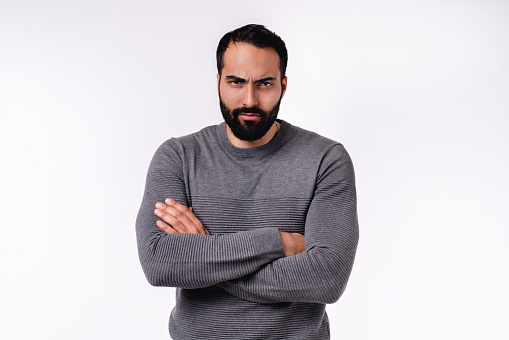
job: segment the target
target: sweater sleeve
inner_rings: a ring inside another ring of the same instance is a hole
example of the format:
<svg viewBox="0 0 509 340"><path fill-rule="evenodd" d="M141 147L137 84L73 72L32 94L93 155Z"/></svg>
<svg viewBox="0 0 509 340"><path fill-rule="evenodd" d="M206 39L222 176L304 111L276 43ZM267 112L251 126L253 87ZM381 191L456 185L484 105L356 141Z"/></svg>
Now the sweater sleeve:
<svg viewBox="0 0 509 340"><path fill-rule="evenodd" d="M153 285L186 288L200 288L210 286L225 281L242 277L254 272L264 265L284 256L280 235L277 228L261 228L257 230L221 235L177 234L167 234L156 226L157 217L154 212L156 202L163 202L165 198L171 198L183 204L188 205L185 183L180 159L178 153L171 147L171 143L166 142L156 151L149 168L143 200L136 221L136 230L139 256L142 267L149 282Z"/></svg>
<svg viewBox="0 0 509 340"><path fill-rule="evenodd" d="M358 239L355 180L351 159L342 145L336 145L330 149L323 158L317 180L315 192L306 217L305 228L305 252L296 255L277 259L255 272L234 280L219 283L218 286L232 294L245 300L260 303L295 302L322 303L332 303L338 300L345 288L353 265Z"/></svg>

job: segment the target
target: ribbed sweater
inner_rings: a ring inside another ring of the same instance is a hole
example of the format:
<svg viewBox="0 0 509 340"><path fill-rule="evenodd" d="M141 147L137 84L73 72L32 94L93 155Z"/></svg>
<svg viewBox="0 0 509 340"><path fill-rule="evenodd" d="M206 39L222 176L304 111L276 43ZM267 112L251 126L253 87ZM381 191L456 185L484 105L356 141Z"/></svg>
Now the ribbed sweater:
<svg viewBox="0 0 509 340"><path fill-rule="evenodd" d="M342 144L281 121L281 129L268 144L254 148L237 148L228 141L225 123L206 128L196 133L166 141L156 151L149 168L144 196L136 223L139 255L142 267L149 282L156 286L176 287L176 303L169 320L170 336L176 340L207 339L330 339L330 333L325 304L337 301L345 288L353 265L358 239L355 181L351 159ZM211 235L191 234L166 234L156 226L155 202L163 202L166 197L191 207ZM285 257L279 230L305 234L305 251L297 255Z"/></svg>

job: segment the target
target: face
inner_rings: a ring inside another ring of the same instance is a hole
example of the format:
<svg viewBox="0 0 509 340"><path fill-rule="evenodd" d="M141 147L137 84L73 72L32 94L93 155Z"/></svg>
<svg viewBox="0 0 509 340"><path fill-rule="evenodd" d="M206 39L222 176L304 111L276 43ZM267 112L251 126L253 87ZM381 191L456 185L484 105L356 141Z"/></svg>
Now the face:
<svg viewBox="0 0 509 340"><path fill-rule="evenodd" d="M226 122L236 137L245 141L255 141L261 139L271 127L277 117L280 103L286 89L286 77L282 80L279 65L279 56L273 48L259 48L253 45L245 43L231 43L224 53L222 75L217 77L221 111Z"/></svg>

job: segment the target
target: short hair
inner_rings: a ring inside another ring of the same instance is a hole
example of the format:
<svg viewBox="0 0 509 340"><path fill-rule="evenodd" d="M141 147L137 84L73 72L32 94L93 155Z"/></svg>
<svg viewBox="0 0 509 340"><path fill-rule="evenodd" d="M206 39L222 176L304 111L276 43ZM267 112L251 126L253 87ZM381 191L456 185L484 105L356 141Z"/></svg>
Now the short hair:
<svg viewBox="0 0 509 340"><path fill-rule="evenodd" d="M283 79L285 76L288 58L288 55L285 43L280 37L273 32L269 30L262 25L254 24L249 24L229 32L224 35L219 42L216 53L216 58L218 73L221 75L224 64L223 60L224 54L230 43L248 43L260 48L271 47L275 49L279 56L281 76Z"/></svg>

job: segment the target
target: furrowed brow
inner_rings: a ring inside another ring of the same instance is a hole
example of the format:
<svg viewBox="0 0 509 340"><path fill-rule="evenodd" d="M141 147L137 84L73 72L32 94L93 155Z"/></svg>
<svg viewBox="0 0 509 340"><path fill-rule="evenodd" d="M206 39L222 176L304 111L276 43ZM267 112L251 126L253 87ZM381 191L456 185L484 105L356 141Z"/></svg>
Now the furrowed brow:
<svg viewBox="0 0 509 340"><path fill-rule="evenodd" d="M266 77L255 81L255 83L261 83L269 81L274 81L278 78L274 77Z"/></svg>
<svg viewBox="0 0 509 340"><path fill-rule="evenodd" d="M246 81L246 80L242 78L232 75L229 75L224 77L228 80L230 80L235 81L241 83L247 82Z"/></svg>

